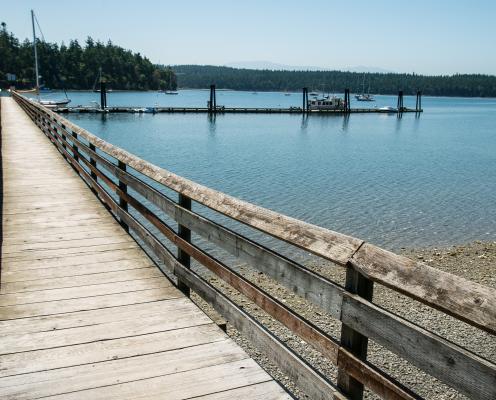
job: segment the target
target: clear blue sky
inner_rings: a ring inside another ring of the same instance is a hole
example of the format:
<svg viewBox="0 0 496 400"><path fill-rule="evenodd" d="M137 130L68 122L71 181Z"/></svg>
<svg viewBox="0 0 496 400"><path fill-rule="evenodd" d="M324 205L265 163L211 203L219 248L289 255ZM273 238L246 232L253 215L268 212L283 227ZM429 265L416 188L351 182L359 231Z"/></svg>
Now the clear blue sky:
<svg viewBox="0 0 496 400"><path fill-rule="evenodd" d="M261 60L290 65L310 65L331 68L362 66L378 67L394 71L432 74L473 73L496 74L496 1L480 0L467 1L463 0L369 1L360 0L348 1L317 0L309 1L271 0L229 1L161 1L143 0L139 1L51 0L38 1L20 0L0 0L0 21L5 21L12 32L21 38L32 37L29 11L32 7L38 16L46 41L67 42L74 37L82 41L89 35L104 42L110 39L117 44L142 53L155 62L170 64L208 64L221 65L232 62Z"/></svg>

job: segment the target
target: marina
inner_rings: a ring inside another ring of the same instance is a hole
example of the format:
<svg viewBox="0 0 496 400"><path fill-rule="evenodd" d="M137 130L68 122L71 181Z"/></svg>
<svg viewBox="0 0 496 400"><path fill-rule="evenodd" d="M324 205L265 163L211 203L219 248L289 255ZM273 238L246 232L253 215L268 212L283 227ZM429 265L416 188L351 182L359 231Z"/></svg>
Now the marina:
<svg viewBox="0 0 496 400"><path fill-rule="evenodd" d="M108 105L107 96L104 82L100 88L100 103L91 106L55 107L54 110L59 113L185 113L232 114L311 114L332 115L355 114L386 114L419 113L423 112L421 101L421 92L417 91L415 108L410 108L403 105L403 91L398 92L397 107L385 106L386 107L352 108L349 91L345 90L344 100L340 97L315 93L310 93L310 99L307 87L303 89L302 100L302 106L280 107L244 107L240 106L234 107L217 104L217 93L215 85L211 85L209 99L206 107L176 106L112 106ZM177 95L178 91L173 93Z"/></svg>

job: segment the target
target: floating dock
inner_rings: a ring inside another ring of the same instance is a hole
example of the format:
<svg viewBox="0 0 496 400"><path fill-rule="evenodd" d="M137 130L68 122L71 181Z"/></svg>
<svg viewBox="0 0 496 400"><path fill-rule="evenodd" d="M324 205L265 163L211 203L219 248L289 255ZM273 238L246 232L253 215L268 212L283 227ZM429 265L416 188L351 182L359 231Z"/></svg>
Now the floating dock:
<svg viewBox="0 0 496 400"><path fill-rule="evenodd" d="M59 113L149 113L153 114L160 113L196 113L219 114L302 114L339 115L365 113L398 114L405 113L418 113L423 112L421 105L421 92L417 92L416 104L415 108L409 108L404 106L403 99L403 92L399 91L398 98L397 107L351 108L350 106L351 102L349 89L345 89L345 95L343 107L332 109L312 109L309 107L308 92L308 88L303 88L303 102L301 107L295 106L283 108L265 107L228 107L221 105L217 105L215 84L210 86L210 98L207 103L207 107L165 107L155 106L151 107L137 106L124 106L108 107L107 103L105 87L104 83L101 83L100 94L101 99L100 103L100 107L86 107L82 106L70 107L58 107L53 110Z"/></svg>
<svg viewBox="0 0 496 400"><path fill-rule="evenodd" d="M199 113L232 114L323 114L327 115L331 114L335 115L365 113L395 114L399 112L402 113L418 113L424 111L410 108L405 108L399 111L395 109L367 108L352 108L348 110L343 110L339 109L333 110L304 110L300 107L280 108L258 108L236 107L217 107L216 111L205 107L107 107L103 109L92 107L65 107L54 109L59 113L149 113L153 114L158 113Z"/></svg>

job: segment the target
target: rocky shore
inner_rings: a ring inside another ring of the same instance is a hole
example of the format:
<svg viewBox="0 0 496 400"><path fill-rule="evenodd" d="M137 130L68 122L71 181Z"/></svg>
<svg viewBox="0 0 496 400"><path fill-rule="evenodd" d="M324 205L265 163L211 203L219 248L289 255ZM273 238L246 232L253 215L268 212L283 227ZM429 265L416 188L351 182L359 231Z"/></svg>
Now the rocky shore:
<svg viewBox="0 0 496 400"><path fill-rule="evenodd" d="M490 360L496 363L496 337L483 332L455 319L379 285L375 285L373 302ZM496 288L496 242L475 242L470 244L443 248L411 249L402 249L401 253L408 257L419 260L441 270ZM368 359L420 395L428 399L465 399L465 397L373 342L369 342ZM306 360L334 382L336 378L337 369L316 351L219 279L211 276L209 281L223 291L262 323L271 331ZM336 339L340 337L340 323L326 315L318 308L291 293L271 279L245 265L239 265L238 270L245 276L313 322ZM309 398L297 389L294 384L271 363L269 356L258 351L234 329L228 325L227 333L239 344L263 367L298 399ZM340 284L344 283L344 269L327 262L310 260L306 266ZM195 295L193 299L211 315L212 311ZM378 398L372 393L366 392L365 398L370 399Z"/></svg>

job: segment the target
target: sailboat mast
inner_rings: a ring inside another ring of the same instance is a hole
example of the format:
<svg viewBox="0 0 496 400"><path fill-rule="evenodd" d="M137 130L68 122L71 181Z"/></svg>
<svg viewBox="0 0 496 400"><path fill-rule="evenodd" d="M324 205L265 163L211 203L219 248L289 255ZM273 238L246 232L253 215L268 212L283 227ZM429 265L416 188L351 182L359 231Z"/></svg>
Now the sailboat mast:
<svg viewBox="0 0 496 400"><path fill-rule="evenodd" d="M31 10L32 23L33 35L33 44L34 52L35 64L36 84L36 88L37 94L39 91L39 81L38 62L37 51L36 36L35 29L34 16L34 12L35 11Z"/></svg>

